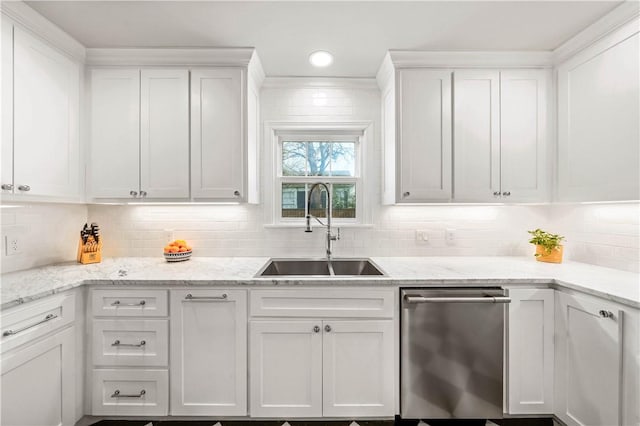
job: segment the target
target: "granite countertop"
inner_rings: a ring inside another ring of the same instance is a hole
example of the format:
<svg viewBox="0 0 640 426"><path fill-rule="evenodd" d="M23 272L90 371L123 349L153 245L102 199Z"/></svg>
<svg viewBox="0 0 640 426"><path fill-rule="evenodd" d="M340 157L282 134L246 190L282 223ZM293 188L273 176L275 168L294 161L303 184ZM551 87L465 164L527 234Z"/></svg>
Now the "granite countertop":
<svg viewBox="0 0 640 426"><path fill-rule="evenodd" d="M195 257L186 262L168 263L162 258L109 258L99 264L83 265L72 262L30 269L1 275L0 309L84 285L198 285L221 286L241 285L254 286L324 285L347 286L416 286L513 285L545 285L557 288L567 288L595 295L640 309L640 274L575 262L552 264L537 262L532 257L373 257L373 262L383 269L387 276L379 277L301 278L254 278L255 273L268 261L267 257Z"/></svg>

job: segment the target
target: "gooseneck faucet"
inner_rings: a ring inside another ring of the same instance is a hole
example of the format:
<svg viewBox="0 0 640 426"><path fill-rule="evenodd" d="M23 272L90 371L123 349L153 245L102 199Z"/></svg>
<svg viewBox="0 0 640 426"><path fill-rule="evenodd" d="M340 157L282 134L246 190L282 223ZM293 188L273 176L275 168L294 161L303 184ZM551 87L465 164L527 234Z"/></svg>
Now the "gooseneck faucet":
<svg viewBox="0 0 640 426"><path fill-rule="evenodd" d="M330 209L331 205L331 199L329 187L325 183L317 182L312 185L307 196L307 204L306 227L305 232L312 232L311 223L311 219L312 217L322 225L327 228L326 243L326 251L327 259L330 260L332 255L332 249L331 251L332 241L340 240L340 232L339 227L337 235L333 235L331 231L331 213ZM311 197L313 192L318 186L322 186L326 191L327 196L326 211L326 215L327 221L326 225L316 217L310 214L311 204Z"/></svg>

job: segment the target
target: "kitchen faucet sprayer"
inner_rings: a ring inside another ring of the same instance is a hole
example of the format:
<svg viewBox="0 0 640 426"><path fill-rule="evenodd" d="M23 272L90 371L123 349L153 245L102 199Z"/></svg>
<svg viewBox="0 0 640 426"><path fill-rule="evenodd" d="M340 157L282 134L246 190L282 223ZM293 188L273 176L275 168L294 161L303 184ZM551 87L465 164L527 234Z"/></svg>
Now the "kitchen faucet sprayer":
<svg viewBox="0 0 640 426"><path fill-rule="evenodd" d="M306 227L305 232L312 232L311 223L311 219L312 217L319 223L327 228L326 251L327 259L331 259L332 252L331 247L332 241L340 240L340 232L339 227L337 235L333 235L331 231L331 199L329 187L325 183L317 182L312 185L307 196L307 204ZM313 191L319 186L323 186L327 194L326 211L327 223L325 224L318 218L310 214L311 204L311 198Z"/></svg>

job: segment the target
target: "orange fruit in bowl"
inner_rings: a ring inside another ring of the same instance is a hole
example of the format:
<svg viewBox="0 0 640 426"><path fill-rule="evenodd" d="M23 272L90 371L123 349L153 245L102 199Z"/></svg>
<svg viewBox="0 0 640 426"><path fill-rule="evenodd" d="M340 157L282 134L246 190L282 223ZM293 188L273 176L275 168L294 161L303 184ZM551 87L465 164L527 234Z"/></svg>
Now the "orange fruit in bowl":
<svg viewBox="0 0 640 426"><path fill-rule="evenodd" d="M173 246L166 246L165 245L164 250L165 253L170 251L172 247Z"/></svg>
<svg viewBox="0 0 640 426"><path fill-rule="evenodd" d="M178 250L178 252L183 253L181 252L185 252L188 250L185 247L181 246Z"/></svg>

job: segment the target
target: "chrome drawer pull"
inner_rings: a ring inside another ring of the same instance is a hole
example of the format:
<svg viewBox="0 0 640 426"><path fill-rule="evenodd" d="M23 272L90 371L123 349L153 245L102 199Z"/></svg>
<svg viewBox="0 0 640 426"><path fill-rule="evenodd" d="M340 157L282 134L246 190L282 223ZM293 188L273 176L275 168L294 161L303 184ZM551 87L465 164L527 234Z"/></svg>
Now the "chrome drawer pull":
<svg viewBox="0 0 640 426"><path fill-rule="evenodd" d="M123 306L134 307L141 306L141 307L146 305L146 301L144 300L139 301L141 302L129 304L124 304L122 303L118 300L114 301L116 302L111 303L111 306Z"/></svg>
<svg viewBox="0 0 640 426"><path fill-rule="evenodd" d="M3 332L2 336L4 337L14 335L29 329L38 325L42 324L58 317L57 315L53 314L48 314L43 320L16 330L7 330Z"/></svg>
<svg viewBox="0 0 640 426"><path fill-rule="evenodd" d="M492 296L486 297L432 297L414 296L406 295L404 299L408 303L511 303L511 298L500 296L496 297Z"/></svg>
<svg viewBox="0 0 640 426"><path fill-rule="evenodd" d="M599 313L600 317L605 318L613 318L614 314L610 311L604 310L600 310Z"/></svg>
<svg viewBox="0 0 640 426"><path fill-rule="evenodd" d="M130 344L122 343L118 340L115 340L111 345L111 346L128 347L143 347L146 345L146 341L145 340L141 340L139 344Z"/></svg>
<svg viewBox="0 0 640 426"><path fill-rule="evenodd" d="M111 398L142 398L146 393L147 392L143 389L142 389L139 394L121 394L119 390L115 390L113 394L112 393Z"/></svg>
<svg viewBox="0 0 640 426"><path fill-rule="evenodd" d="M191 295L193 294L188 294L184 297L186 301L191 301L204 300L202 301L211 300L225 300L229 297L226 293L219 296L205 296L199 297Z"/></svg>

